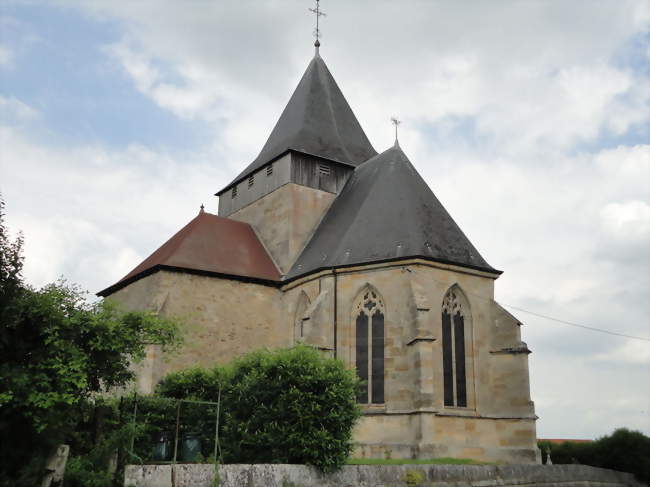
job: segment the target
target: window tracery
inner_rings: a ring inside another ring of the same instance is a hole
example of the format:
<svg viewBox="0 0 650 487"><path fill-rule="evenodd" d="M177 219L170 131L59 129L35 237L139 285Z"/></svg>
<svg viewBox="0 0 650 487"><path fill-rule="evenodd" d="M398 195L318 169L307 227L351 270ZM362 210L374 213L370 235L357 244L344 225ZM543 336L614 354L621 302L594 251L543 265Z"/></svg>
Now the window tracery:
<svg viewBox="0 0 650 487"><path fill-rule="evenodd" d="M384 404L384 366L385 310L383 301L376 290L368 286L360 295L353 310L353 316L356 334L356 368L358 376L363 382L357 397L359 403Z"/></svg>
<svg viewBox="0 0 650 487"><path fill-rule="evenodd" d="M455 285L445 295L442 305L442 330L444 406L467 407L466 349L465 342L465 327L468 316L468 310L461 297L459 288Z"/></svg>

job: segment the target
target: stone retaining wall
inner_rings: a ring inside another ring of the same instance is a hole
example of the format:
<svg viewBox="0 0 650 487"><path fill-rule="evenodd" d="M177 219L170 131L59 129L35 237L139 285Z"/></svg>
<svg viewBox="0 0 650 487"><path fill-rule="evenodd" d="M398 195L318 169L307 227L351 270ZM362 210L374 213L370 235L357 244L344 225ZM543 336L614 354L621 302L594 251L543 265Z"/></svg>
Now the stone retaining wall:
<svg viewBox="0 0 650 487"><path fill-rule="evenodd" d="M220 487L398 487L429 487L433 486L456 487L479 486L483 487L500 486L586 487L590 486L607 487L617 487L622 486L641 487L631 474L581 465L506 465L502 466L456 465L375 465L345 466L337 473L325 476L312 467L300 465L259 464L254 465L235 464L219 466ZM125 467L125 487L213 487L214 466L207 464L178 464L172 469L171 465L133 465Z"/></svg>

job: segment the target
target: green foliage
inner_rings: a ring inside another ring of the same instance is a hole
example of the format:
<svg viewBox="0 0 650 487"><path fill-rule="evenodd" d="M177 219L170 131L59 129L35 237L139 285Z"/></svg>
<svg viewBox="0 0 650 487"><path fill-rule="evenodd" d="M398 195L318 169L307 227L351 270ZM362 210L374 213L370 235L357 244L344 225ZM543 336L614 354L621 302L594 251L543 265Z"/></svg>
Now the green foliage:
<svg viewBox="0 0 650 487"><path fill-rule="evenodd" d="M210 369L207 369L198 367L186 369L166 376L156 389L156 393L165 397L180 399L192 399L217 402L219 397L219 391L220 385L225 383L228 373L226 368L216 366Z"/></svg>
<svg viewBox="0 0 650 487"><path fill-rule="evenodd" d="M542 452L544 462L546 458L546 453L550 448L551 458L554 464L566 464L575 463L633 473L641 481L646 483L650 482L650 438L642 433L623 428L614 431L611 435L602 437L593 442L565 442L558 444L542 441L537 443Z"/></svg>
<svg viewBox="0 0 650 487"><path fill-rule="evenodd" d="M97 470L94 463L85 456L71 458L66 466L65 483L67 487L112 487L113 483L113 475L103 468Z"/></svg>
<svg viewBox="0 0 650 487"><path fill-rule="evenodd" d="M176 418L178 402L159 395L152 396L138 396L137 403L136 423L140 426L135 439L133 453L138 462L151 462L153 458L153 447L160 433L167 433L173 445L176 426ZM180 454L182 435L189 432L198 432L201 443L201 459L214 458L214 447L216 412L215 408L209 405L186 403L182 402L180 406L180 423L178 443L178 456L180 460ZM128 420L131 421L134 409L132 397L124 401L128 415Z"/></svg>
<svg viewBox="0 0 650 487"><path fill-rule="evenodd" d="M264 350L247 354L227 367L208 370L193 369L168 376L158 387L157 393L173 397L188 397L216 402L221 388L221 418L220 439L224 463L294 463L314 465L326 472L335 470L344 464L352 449L351 437L353 425L361 415L355 399L357 379L354 373L346 369L342 362L327 358L311 347L299 346L291 348L271 351ZM196 427L208 439L209 421Z"/></svg>
<svg viewBox="0 0 650 487"><path fill-rule="evenodd" d="M408 487L416 487L420 485L425 480L425 476L422 471L412 470L407 470L405 474L404 480L407 486Z"/></svg>
<svg viewBox="0 0 650 487"><path fill-rule="evenodd" d="M112 387L125 385L134 376L129 367L131 361L143 358L147 344L156 344L167 350L179 343L177 323L145 312L122 312L109 302L87 303L86 294L63 280L36 290L22 282L22 236L11 242L4 221L4 203L0 197L0 407L2 411L0 428L0 485L5 485L3 478L21 479L13 485L33 485L39 482L44 462L55 444L66 441L75 431L79 409L88 398Z"/></svg>
<svg viewBox="0 0 650 487"><path fill-rule="evenodd" d="M314 465L326 472L335 470L344 464L352 449L351 436L353 427L360 414L355 398L357 379L353 371L347 370L342 362L326 358L322 354L310 347L299 346L289 349L251 353L234 362L226 389L226 406L224 410L224 443L230 447L229 454L239 463L301 463Z"/></svg>
<svg viewBox="0 0 650 487"><path fill-rule="evenodd" d="M4 223L4 213L5 203L0 194L0 324L10 321L17 312L15 301L22 291L22 272L24 259L22 253L23 237L20 233L13 242L9 237L9 233ZM0 390L0 405L10 399L10 395ZM0 343L4 343L4 336L0 332Z"/></svg>
<svg viewBox="0 0 650 487"><path fill-rule="evenodd" d="M603 437L598 440L599 460L602 467L634 473L642 482L650 483L650 438L638 431L632 431L622 428L616 430L612 435Z"/></svg>
<svg viewBox="0 0 650 487"><path fill-rule="evenodd" d="M122 478L121 466L118 458L113 458L128 449L131 438L141 435L140 427L127 423L121 425L111 420L113 429L84 454L75 456L70 459L66 468L65 483L66 487L111 487L115 479ZM116 476L109 469L110 461L115 461L119 472ZM113 407L110 412L115 412Z"/></svg>

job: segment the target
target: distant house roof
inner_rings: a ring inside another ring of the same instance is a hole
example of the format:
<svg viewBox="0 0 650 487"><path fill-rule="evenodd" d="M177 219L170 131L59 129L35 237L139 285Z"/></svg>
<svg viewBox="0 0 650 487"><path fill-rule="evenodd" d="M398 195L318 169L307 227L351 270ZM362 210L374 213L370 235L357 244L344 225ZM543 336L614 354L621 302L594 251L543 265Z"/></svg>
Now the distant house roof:
<svg viewBox="0 0 650 487"><path fill-rule="evenodd" d="M538 441L542 441L547 442L554 444L561 444L566 442L573 443L589 443L595 441L591 439L544 439L538 438Z"/></svg>
<svg viewBox="0 0 650 487"><path fill-rule="evenodd" d="M213 215L202 211L197 216L159 248L117 283L99 292L99 296L108 296L123 287L153 272L163 269L229 277L270 283L279 281L281 277L276 267L249 224Z"/></svg>
<svg viewBox="0 0 650 487"><path fill-rule="evenodd" d="M322 58L317 54L311 61L298 85L257 158L248 166L227 186L219 192L219 194L261 167L290 150L296 151L355 166L369 159L377 154L367 137Z"/></svg>
<svg viewBox="0 0 650 487"><path fill-rule="evenodd" d="M494 273L500 273L486 262L445 209L396 143L393 147L357 167L341 192L334 201L309 242L285 278L290 279L322 269L415 257L453 264Z"/></svg>

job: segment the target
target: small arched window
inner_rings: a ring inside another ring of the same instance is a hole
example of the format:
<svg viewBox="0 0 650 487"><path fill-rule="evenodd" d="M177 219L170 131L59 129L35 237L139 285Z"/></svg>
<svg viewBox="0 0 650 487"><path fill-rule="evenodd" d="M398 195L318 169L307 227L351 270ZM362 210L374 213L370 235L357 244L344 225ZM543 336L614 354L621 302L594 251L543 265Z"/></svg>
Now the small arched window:
<svg viewBox="0 0 650 487"><path fill-rule="evenodd" d="M294 342L302 341L307 334L306 325L304 317L306 312L310 305L310 300L304 290L301 291L297 301L294 322Z"/></svg>
<svg viewBox="0 0 650 487"><path fill-rule="evenodd" d="M455 285L445 295L442 305L442 341L444 400L444 406L467 407L466 351L465 340L465 334L466 318L468 318L468 306L463 301L460 289Z"/></svg>
<svg viewBox="0 0 650 487"><path fill-rule="evenodd" d="M369 286L360 293L353 309L353 320L356 332L356 368L358 376L363 382L357 397L359 403L384 404L384 331L385 311L383 301L375 289Z"/></svg>

